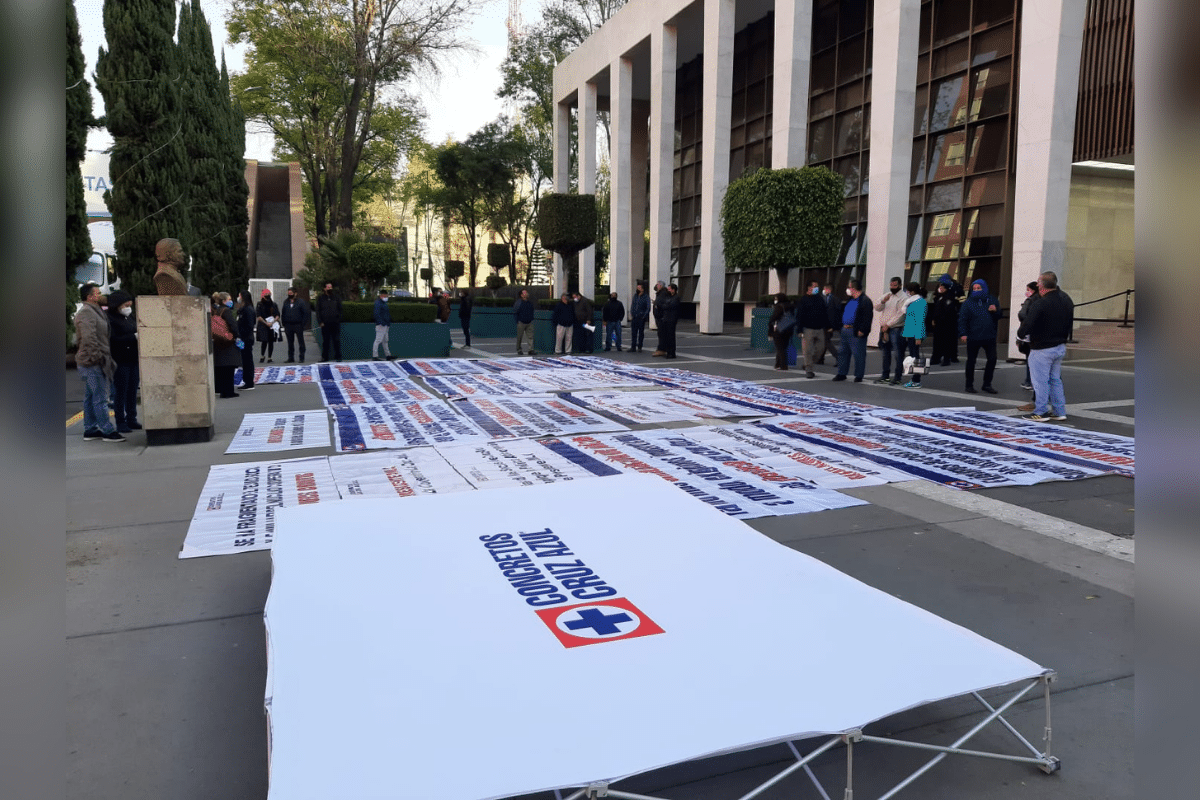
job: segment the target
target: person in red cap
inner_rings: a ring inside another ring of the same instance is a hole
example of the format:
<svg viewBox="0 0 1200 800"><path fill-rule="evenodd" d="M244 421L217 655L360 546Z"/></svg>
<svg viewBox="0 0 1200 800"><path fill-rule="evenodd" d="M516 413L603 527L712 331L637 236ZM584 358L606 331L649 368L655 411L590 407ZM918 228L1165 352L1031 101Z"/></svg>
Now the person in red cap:
<svg viewBox="0 0 1200 800"><path fill-rule="evenodd" d="M256 338L260 344L260 364L265 360L269 363L273 362L273 349L276 336L275 324L279 316L278 306L273 302L269 289L264 289L261 294L261 298L256 307Z"/></svg>

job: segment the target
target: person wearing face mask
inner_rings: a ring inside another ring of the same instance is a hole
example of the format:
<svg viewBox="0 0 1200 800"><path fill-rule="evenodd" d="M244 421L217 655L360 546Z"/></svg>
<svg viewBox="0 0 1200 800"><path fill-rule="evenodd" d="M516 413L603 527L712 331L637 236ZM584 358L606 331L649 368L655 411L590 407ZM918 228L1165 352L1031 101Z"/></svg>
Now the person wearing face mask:
<svg viewBox="0 0 1200 800"><path fill-rule="evenodd" d="M991 394L998 393L992 384L997 358L996 351L997 323L1001 316L999 301L988 293L988 284L982 278L972 281L969 297L962 303L959 312L958 331L962 342L967 343L967 357L965 379L965 392L975 393L974 382L975 365L979 351L983 350L986 357L982 390Z"/></svg>
<svg viewBox="0 0 1200 800"><path fill-rule="evenodd" d="M1025 298L1018 311L1018 319L1021 324L1025 321L1030 307L1040 296L1039 291L1039 285L1037 281L1032 281L1027 284L1025 291ZM1029 337L1018 338L1017 344L1019 352L1026 357L1025 379L1020 388L1032 391L1031 375L1028 363L1028 355L1030 351ZM1033 411L1036 403L1031 403L1018 408L1018 410Z"/></svg>
<svg viewBox="0 0 1200 800"><path fill-rule="evenodd" d="M828 320L828 310L820 292L819 281L813 280L808 283L806 292L800 301L797 314L801 337L805 374L807 378L815 378L814 366L818 363L822 363L825 353L826 338L831 332Z"/></svg>
<svg viewBox="0 0 1200 800"><path fill-rule="evenodd" d="M323 294L317 298L317 318L322 336L322 360L327 362L331 360L331 354L339 362L342 358L340 336L340 326L342 314L342 300L335 295L332 283L327 282L324 286Z"/></svg>
<svg viewBox="0 0 1200 800"><path fill-rule="evenodd" d="M133 312L133 298L121 289L110 294L108 300L108 311L110 331L110 351L116 366L114 377L114 414L117 432L122 433L143 429L137 420L137 396L139 380L137 328Z"/></svg>
<svg viewBox="0 0 1200 800"><path fill-rule="evenodd" d="M916 282L910 282L906 288L907 298L905 302L905 319L903 328L904 340L909 355L914 359L920 358L920 348L926 336L927 305L925 288ZM905 384L905 388L921 388L921 374L914 371L910 381Z"/></svg>
<svg viewBox="0 0 1200 800"><path fill-rule="evenodd" d="M933 342L931 364L946 366L958 362L958 320L960 303L954 289L955 283L948 274L943 274L938 279L935 296L930 304L930 320Z"/></svg>
<svg viewBox="0 0 1200 800"><path fill-rule="evenodd" d="M881 377L875 383L897 385L901 384L902 363L904 346L903 341L903 327L905 319L904 306L908 296L901 292L902 282L899 277L892 277L889 282L889 290L879 302L874 305L874 311L879 313L881 322L879 346L883 354ZM894 355L895 371L891 370Z"/></svg>
<svg viewBox="0 0 1200 800"><path fill-rule="evenodd" d="M869 334L873 323L873 308L871 300L861 289L861 281L852 278L846 290L848 300L842 308L841 326L838 359L838 371L833 381L846 381L852 355L854 360L855 372L854 382L859 383L863 381L866 364L866 338Z"/></svg>
<svg viewBox="0 0 1200 800"><path fill-rule="evenodd" d="M221 398L232 398L240 396L235 392L234 376L237 366L242 364L241 350L233 343L223 346L214 345L213 350L214 378L214 387ZM212 295L213 307L213 314L222 318L230 332L236 333L238 329L237 321L232 310L233 302L228 292L217 292ZM248 373L253 380L253 369ZM247 349L252 345L246 345Z"/></svg>
<svg viewBox="0 0 1200 800"><path fill-rule="evenodd" d="M253 344L257 322L257 314L253 301L249 292L244 290L238 293L238 301L234 308L237 325L236 331L239 339L242 343L241 360L243 379L235 388L245 390L253 390L255 386L255 368L253 358Z"/></svg>
<svg viewBox="0 0 1200 800"><path fill-rule="evenodd" d="M299 362L304 364L306 357L306 349L305 330L311 325L311 312L308 304L303 298L298 296L294 287L288 287L287 296L280 312L282 322L287 341L287 356L286 363L294 363L297 341L299 346Z"/></svg>

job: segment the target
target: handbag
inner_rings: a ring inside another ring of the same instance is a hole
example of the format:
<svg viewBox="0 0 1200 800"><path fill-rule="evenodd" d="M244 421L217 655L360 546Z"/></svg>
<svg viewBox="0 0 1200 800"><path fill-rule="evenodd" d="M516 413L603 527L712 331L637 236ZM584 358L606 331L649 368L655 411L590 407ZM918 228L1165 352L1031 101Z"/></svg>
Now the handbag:
<svg viewBox="0 0 1200 800"><path fill-rule="evenodd" d="M911 367L911 374L915 376L920 376L928 374L929 370L928 362L926 358L918 355L918 356L914 358Z"/></svg>
<svg viewBox="0 0 1200 800"><path fill-rule="evenodd" d="M794 330L797 323L796 315L793 311L789 310L783 313L776 325L775 333L779 336L790 335Z"/></svg>
<svg viewBox="0 0 1200 800"><path fill-rule="evenodd" d="M235 338L223 317L218 314L215 314L210 317L210 331L214 344L223 348L233 344Z"/></svg>

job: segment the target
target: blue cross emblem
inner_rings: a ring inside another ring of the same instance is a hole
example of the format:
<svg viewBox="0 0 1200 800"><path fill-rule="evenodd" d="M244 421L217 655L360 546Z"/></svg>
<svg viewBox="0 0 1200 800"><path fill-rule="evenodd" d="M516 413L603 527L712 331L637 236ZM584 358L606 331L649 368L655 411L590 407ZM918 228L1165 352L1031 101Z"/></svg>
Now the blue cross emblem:
<svg viewBox="0 0 1200 800"><path fill-rule="evenodd" d="M640 625L640 620L623 610L613 607L589 607L575 610L576 619L559 618L559 626L574 635L589 638L598 638L609 637L626 633Z"/></svg>

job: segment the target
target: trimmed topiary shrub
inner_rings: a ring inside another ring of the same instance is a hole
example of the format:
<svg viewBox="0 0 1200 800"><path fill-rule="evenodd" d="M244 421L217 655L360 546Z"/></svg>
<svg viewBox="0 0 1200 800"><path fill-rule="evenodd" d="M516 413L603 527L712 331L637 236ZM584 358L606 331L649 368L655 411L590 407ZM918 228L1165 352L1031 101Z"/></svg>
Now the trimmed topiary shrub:
<svg viewBox="0 0 1200 800"><path fill-rule="evenodd" d="M571 194L549 193L540 199L538 214L538 234L543 249L556 253L565 259L594 244L596 240L597 220L596 196L588 194Z"/></svg>

